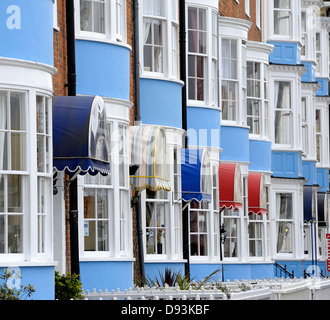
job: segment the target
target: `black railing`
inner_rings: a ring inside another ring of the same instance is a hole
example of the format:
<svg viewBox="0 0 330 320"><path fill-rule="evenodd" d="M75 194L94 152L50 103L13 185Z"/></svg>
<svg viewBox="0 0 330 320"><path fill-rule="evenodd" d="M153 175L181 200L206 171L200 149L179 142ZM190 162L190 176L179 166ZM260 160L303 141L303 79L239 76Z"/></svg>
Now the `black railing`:
<svg viewBox="0 0 330 320"><path fill-rule="evenodd" d="M312 276L310 273L306 272L306 270L304 270L304 277L305 279ZM319 277L323 279L327 278L323 273L323 272L321 269L319 276Z"/></svg>
<svg viewBox="0 0 330 320"><path fill-rule="evenodd" d="M280 265L276 262L275 263L275 276L278 278L288 278L293 279L295 278L293 269L290 273L287 269L287 267L285 264L284 267Z"/></svg>

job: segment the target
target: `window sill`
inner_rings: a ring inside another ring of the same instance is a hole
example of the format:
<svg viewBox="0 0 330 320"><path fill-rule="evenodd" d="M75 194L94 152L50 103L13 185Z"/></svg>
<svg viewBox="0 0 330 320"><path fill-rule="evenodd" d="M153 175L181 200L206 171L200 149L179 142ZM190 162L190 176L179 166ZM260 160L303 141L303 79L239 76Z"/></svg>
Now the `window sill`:
<svg viewBox="0 0 330 320"><path fill-rule="evenodd" d="M160 259L154 258L145 258L145 262L146 264L151 263L149 264L158 263L174 263L184 263L188 262L184 259L174 259L176 258L171 259L163 257L158 258Z"/></svg>
<svg viewBox="0 0 330 320"><path fill-rule="evenodd" d="M80 257L79 260L81 262L118 262L134 262L135 260L135 258L125 257L98 257L94 256L96 257Z"/></svg>
<svg viewBox="0 0 330 320"><path fill-rule="evenodd" d="M184 84L184 82L179 79L174 78L166 77L161 74L157 73L144 73L139 77L142 79L156 80L163 81L171 82L180 84L182 87Z"/></svg>
<svg viewBox="0 0 330 320"><path fill-rule="evenodd" d="M93 37L92 35L85 35L79 34L77 35L76 36L76 40L90 41L95 42L100 42L114 45L124 47L130 50L132 50L132 47L126 43L124 42L113 40L106 37L98 36Z"/></svg>
<svg viewBox="0 0 330 320"><path fill-rule="evenodd" d="M11 262L7 260L7 261L0 262L0 267L44 267L48 267L56 266L58 263L54 261L41 261L37 260L29 261L11 261Z"/></svg>

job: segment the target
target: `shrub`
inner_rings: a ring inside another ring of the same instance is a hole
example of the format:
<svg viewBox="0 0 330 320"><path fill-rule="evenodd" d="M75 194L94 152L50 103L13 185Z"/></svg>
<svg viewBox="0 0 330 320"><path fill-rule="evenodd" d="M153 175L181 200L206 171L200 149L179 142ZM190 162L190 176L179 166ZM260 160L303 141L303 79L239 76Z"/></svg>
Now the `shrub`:
<svg viewBox="0 0 330 320"><path fill-rule="evenodd" d="M0 275L0 280L4 281L3 282L0 286L0 300L22 300L31 297L32 293L35 293L35 287L29 284L25 286L24 286L20 284L18 288L8 286L8 281L13 275L13 274L10 270L5 268L3 271L5 273L2 275ZM21 275L16 273L15 275L16 279L22 279Z"/></svg>
<svg viewBox="0 0 330 320"><path fill-rule="evenodd" d="M82 286L81 282L79 280L79 276L75 274L66 274L60 275L59 272L55 271L55 299L58 300L76 300L83 299L84 297L82 293L83 293Z"/></svg>

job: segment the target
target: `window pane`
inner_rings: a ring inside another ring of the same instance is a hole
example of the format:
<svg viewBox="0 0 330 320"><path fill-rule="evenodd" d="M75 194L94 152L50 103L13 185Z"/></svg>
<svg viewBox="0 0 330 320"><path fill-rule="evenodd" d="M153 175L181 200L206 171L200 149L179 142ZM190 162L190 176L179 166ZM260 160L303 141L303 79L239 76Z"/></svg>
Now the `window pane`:
<svg viewBox="0 0 330 320"><path fill-rule="evenodd" d="M92 8L92 2L84 0L80 0L80 29L83 31L93 31L93 22L92 15L93 17Z"/></svg>
<svg viewBox="0 0 330 320"><path fill-rule="evenodd" d="M189 8L188 13L188 28L191 29L198 29L197 24L197 9L195 8Z"/></svg>
<svg viewBox="0 0 330 320"><path fill-rule="evenodd" d="M8 217L8 253L22 253L22 216L10 215Z"/></svg>
<svg viewBox="0 0 330 320"><path fill-rule="evenodd" d="M5 252L6 247L5 230L5 217L4 215L0 215L0 254L6 253Z"/></svg>
<svg viewBox="0 0 330 320"><path fill-rule="evenodd" d="M0 129L7 129L7 93L5 92L0 91L0 115L1 113L0 122ZM1 144L1 139L0 141L0 146Z"/></svg>
<svg viewBox="0 0 330 320"><path fill-rule="evenodd" d="M7 152L8 144L8 134L5 132L0 132L0 170L8 170L8 157L9 153Z"/></svg>
<svg viewBox="0 0 330 320"><path fill-rule="evenodd" d="M278 222L277 225L277 237L278 235L277 244L277 252L280 253L292 253L293 251L293 225L292 223L284 222Z"/></svg>
<svg viewBox="0 0 330 320"><path fill-rule="evenodd" d="M292 194L284 194L280 193L282 194L276 194L276 213L277 219L293 219L292 200Z"/></svg>
<svg viewBox="0 0 330 320"><path fill-rule="evenodd" d="M12 133L11 136L11 169L14 170L26 170L26 134Z"/></svg>
<svg viewBox="0 0 330 320"><path fill-rule="evenodd" d="M285 9L290 9L291 7L291 0L274 0L274 8Z"/></svg>
<svg viewBox="0 0 330 320"><path fill-rule="evenodd" d="M208 240L207 235L200 235L200 256L207 256L208 254Z"/></svg>
<svg viewBox="0 0 330 320"><path fill-rule="evenodd" d="M95 218L95 191L93 190L85 189L84 194L84 217L87 218Z"/></svg>
<svg viewBox="0 0 330 320"><path fill-rule="evenodd" d="M109 234L108 221L98 221L98 251L108 251L108 240Z"/></svg>
<svg viewBox="0 0 330 320"><path fill-rule="evenodd" d="M107 194L107 190L103 189L98 189L97 192L97 217L100 219L107 219L108 217Z"/></svg>
<svg viewBox="0 0 330 320"><path fill-rule="evenodd" d="M104 10L104 3L100 2L95 2L94 5L94 32L103 33L105 33L105 29Z"/></svg>
<svg viewBox="0 0 330 320"><path fill-rule="evenodd" d="M19 93L14 93L13 91L10 95L10 103L11 111L10 109L11 125L11 130L25 130L26 128L25 121L26 123L25 109L23 103L23 94Z"/></svg>
<svg viewBox="0 0 330 320"><path fill-rule="evenodd" d="M152 47L150 46L146 46L145 44L144 49L144 70L147 71L152 71Z"/></svg>
<svg viewBox="0 0 330 320"><path fill-rule="evenodd" d="M85 224L84 229L84 235L85 233L84 242L84 250L87 251L96 251L96 230L95 225L96 227L96 222L92 220L91 221L85 220L84 223Z"/></svg>
<svg viewBox="0 0 330 320"><path fill-rule="evenodd" d="M4 175L1 175L0 173L0 212L5 212L5 194Z"/></svg>
<svg viewBox="0 0 330 320"><path fill-rule="evenodd" d="M278 35L290 35L291 33L291 13L289 12L275 11L274 14L274 33Z"/></svg>
<svg viewBox="0 0 330 320"><path fill-rule="evenodd" d="M23 212L22 203L22 179L20 176L14 175L9 175L7 176L8 184L8 212L13 213L21 213Z"/></svg>

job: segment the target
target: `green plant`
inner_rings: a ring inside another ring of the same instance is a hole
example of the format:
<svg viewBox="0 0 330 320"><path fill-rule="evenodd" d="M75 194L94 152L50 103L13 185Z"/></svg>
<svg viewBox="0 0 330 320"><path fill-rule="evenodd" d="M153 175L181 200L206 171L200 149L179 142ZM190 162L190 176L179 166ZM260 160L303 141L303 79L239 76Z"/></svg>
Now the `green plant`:
<svg viewBox="0 0 330 320"><path fill-rule="evenodd" d="M0 286L0 300L22 300L31 297L32 293L36 292L35 291L35 287L29 284L25 286L19 284L18 289L13 286L8 286L8 280L14 276L16 280L20 279L22 278L20 274L16 273L15 275L8 269L6 267L3 271L3 275L0 275L0 280L4 281L3 282Z"/></svg>
<svg viewBox="0 0 330 320"><path fill-rule="evenodd" d="M153 287L153 286L160 287L165 287L165 285L172 287L178 285L181 290L188 290L191 288L197 290L211 282L213 277L222 269L217 269L209 275L204 278L204 279L200 281L196 281L187 276L182 274L182 271L176 271L165 267L164 275L159 269L159 277L156 276L154 279L149 278L146 282L148 286Z"/></svg>
<svg viewBox="0 0 330 320"><path fill-rule="evenodd" d="M55 299L58 300L77 300L82 299L84 298L83 294L82 285L80 281L79 280L79 276L75 274L69 274L71 273L60 275L58 271L55 271Z"/></svg>

